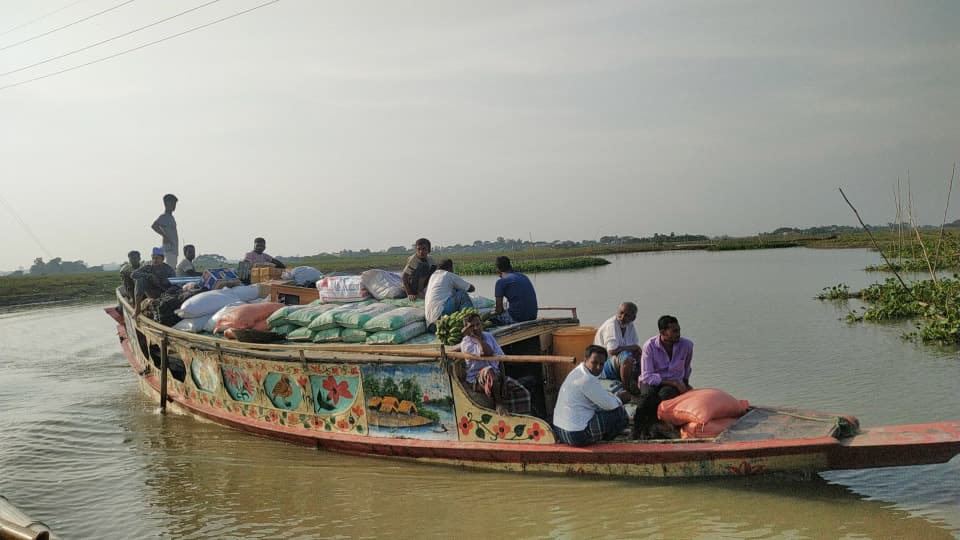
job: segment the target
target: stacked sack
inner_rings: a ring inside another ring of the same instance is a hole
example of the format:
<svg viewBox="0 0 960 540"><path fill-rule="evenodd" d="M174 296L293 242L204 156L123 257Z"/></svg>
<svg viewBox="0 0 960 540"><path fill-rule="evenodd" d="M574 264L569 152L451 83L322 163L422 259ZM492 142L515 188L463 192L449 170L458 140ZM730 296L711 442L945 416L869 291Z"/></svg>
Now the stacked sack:
<svg viewBox="0 0 960 540"><path fill-rule="evenodd" d="M285 335L287 341L326 343L334 342L380 344L400 344L426 333L423 305L399 307L390 303L363 300L358 302L337 304L316 302L305 306L285 306L278 309L266 319L272 331Z"/></svg>
<svg viewBox="0 0 960 540"><path fill-rule="evenodd" d="M681 437L685 439L692 438L713 438L718 436L748 411L749 403L745 400L739 400L721 390L709 388L691 390L675 398L661 402L657 412L658 418L680 428Z"/></svg>
<svg viewBox="0 0 960 540"><path fill-rule="evenodd" d="M218 322L232 307L265 301L258 296L260 291L257 285L229 287L199 293L184 301L176 313L182 320L175 325L175 329L196 333L203 331L213 333Z"/></svg>

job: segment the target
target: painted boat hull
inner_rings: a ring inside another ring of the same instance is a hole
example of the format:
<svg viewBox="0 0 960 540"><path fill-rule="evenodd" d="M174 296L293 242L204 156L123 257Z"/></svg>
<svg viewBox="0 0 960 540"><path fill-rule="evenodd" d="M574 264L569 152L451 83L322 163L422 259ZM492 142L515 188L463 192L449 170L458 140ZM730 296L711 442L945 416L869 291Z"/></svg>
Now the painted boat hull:
<svg viewBox="0 0 960 540"><path fill-rule="evenodd" d="M211 351L195 351L183 343L177 349L184 358L194 354L183 382L168 377L168 399L172 408L235 429L263 436L348 454L406 459L420 462L488 470L625 477L685 477L730 476L778 473L805 476L824 470L898 466L947 462L960 452L960 421L868 428L849 438L822 437L801 439L781 439L741 442L720 442L710 439L679 441L616 442L578 448L555 443L550 427L531 417L514 416L496 417L494 412L474 406L456 383L452 383L454 406L459 423L451 429L439 424L454 440L432 440L402 435L370 436L375 425L369 424L359 383L354 391L358 404L341 416L316 414L302 406L295 411L278 410L265 397L255 404L238 403L222 390L216 393L202 391L203 380L190 375L193 364L210 361ZM256 359L234 359L218 349L220 369L246 369L266 385L269 374L279 371L301 381L305 396L317 395L318 380L343 382L329 373L346 372L350 364L334 367L322 362L315 364L303 358L278 361L275 355L258 364ZM143 389L156 400L160 390L160 373L135 341L128 338L128 330L146 333L150 344L155 343L157 328L148 328L114 311L121 346ZM364 363L364 354L347 359L342 354L329 360L338 364L343 361ZM365 356L371 362L390 362L373 351ZM181 336L189 345L190 336Z"/></svg>

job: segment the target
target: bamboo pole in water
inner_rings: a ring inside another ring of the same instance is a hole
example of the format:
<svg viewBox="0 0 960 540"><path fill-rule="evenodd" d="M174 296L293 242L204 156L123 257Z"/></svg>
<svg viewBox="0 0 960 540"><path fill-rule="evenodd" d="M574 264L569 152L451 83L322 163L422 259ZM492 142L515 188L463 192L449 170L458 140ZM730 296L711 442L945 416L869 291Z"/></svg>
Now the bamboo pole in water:
<svg viewBox="0 0 960 540"><path fill-rule="evenodd" d="M161 373L160 378L160 408L161 412L165 412L166 408L167 394L167 382L168 360L168 354L167 350L168 344L168 337L164 332L161 342L161 362L160 369Z"/></svg>

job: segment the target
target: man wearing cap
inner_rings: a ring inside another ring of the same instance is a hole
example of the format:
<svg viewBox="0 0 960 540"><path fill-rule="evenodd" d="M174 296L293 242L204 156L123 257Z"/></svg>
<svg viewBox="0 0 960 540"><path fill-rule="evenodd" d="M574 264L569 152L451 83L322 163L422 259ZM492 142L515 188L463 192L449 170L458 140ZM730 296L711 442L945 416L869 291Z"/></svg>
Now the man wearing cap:
<svg viewBox="0 0 960 540"><path fill-rule="evenodd" d="M167 194L163 196L165 212L158 217L152 225L152 229L162 237L162 248L166 263L170 266L174 268L177 264L179 244L176 222L173 216L178 200L176 196L172 194Z"/></svg>
<svg viewBox="0 0 960 540"><path fill-rule="evenodd" d="M135 317L139 315L142 301L145 297L158 298L167 290L174 286L170 283L169 278L174 277L175 273L174 269L164 262L164 249L160 247L153 247L151 264L144 265L132 273L134 284Z"/></svg>

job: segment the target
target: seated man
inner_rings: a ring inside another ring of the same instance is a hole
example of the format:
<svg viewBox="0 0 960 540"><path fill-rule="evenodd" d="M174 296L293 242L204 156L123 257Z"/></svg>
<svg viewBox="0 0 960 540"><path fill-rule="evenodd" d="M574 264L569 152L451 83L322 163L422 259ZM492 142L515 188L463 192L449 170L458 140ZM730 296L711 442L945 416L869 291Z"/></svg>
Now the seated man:
<svg viewBox="0 0 960 540"><path fill-rule="evenodd" d="M607 358L606 350L596 345L589 345L584 352L584 361L568 374L561 387L554 412L554 427L559 441L574 446L586 446L602 440L611 440L625 429L629 422L628 415L623 406L621 399L604 388L597 377L600 373Z"/></svg>
<svg viewBox="0 0 960 540"><path fill-rule="evenodd" d="M537 319L538 306L535 289L527 276L514 270L509 258L505 256L499 256L496 260L496 268L500 278L495 284L495 293L497 320L500 324L508 324ZM503 305L506 298L507 306Z"/></svg>
<svg viewBox="0 0 960 540"><path fill-rule="evenodd" d="M441 260L436 271L431 276L428 283L425 296L425 317L428 324L428 330L435 331L436 322L441 316L453 313L469 307L473 307L472 301L467 293L475 291L475 287L453 272L453 263L451 259L446 258Z"/></svg>
<svg viewBox="0 0 960 540"><path fill-rule="evenodd" d="M133 301L135 285L131 274L136 270L141 267L141 254L138 250L133 250L128 253L128 261L122 265L120 269L121 283L120 290L122 295L128 299Z"/></svg>
<svg viewBox="0 0 960 540"><path fill-rule="evenodd" d="M244 283L249 284L250 281L252 268L257 265L273 265L274 267L284 269L285 265L279 260L265 253L265 248L266 244L265 239L261 237L254 238L254 248L252 252L247 252L238 265L238 274L240 278Z"/></svg>
<svg viewBox="0 0 960 540"><path fill-rule="evenodd" d="M183 249L184 259L177 265L176 274L179 277L192 277L201 276L202 272L197 271L193 263L196 256L195 250L195 246L191 244L186 244Z"/></svg>
<svg viewBox="0 0 960 540"><path fill-rule="evenodd" d="M174 287L168 279L175 276L175 270L164 262L165 257L163 248L155 247L152 251L152 259L151 264L142 266L131 274L135 284L134 289L135 316L139 316L143 299L148 297L153 299L158 298L166 291Z"/></svg>
<svg viewBox="0 0 960 540"><path fill-rule="evenodd" d="M634 323L639 308L632 302L623 302L618 307L617 314L603 323L598 330L595 337L594 344L603 347L607 350L608 357L600 377L612 392L625 390L632 395L639 395L638 379L641 350Z"/></svg>
<svg viewBox="0 0 960 540"><path fill-rule="evenodd" d="M415 254L410 256L402 272L402 287L409 300L424 299L430 277L437 267L434 261L429 255L431 251L431 242L425 238L419 238L415 244Z"/></svg>
<svg viewBox="0 0 960 540"><path fill-rule="evenodd" d="M647 438L651 436L650 429L657 420L657 409L661 401L671 399L691 389L690 383L693 342L681 336L680 328L676 316L664 315L658 319L659 334L650 338L643 344L640 365L640 396L633 429L633 438Z"/></svg>
<svg viewBox="0 0 960 540"><path fill-rule="evenodd" d="M492 400L497 413L503 415L508 413L519 414L529 414L531 410L530 393L520 382L504 374L501 362L493 360L466 360L466 381L477 393L482 393ZM504 356L503 351L491 333L483 331L483 323L479 315L473 314L466 318L461 345L461 352L479 357Z"/></svg>

